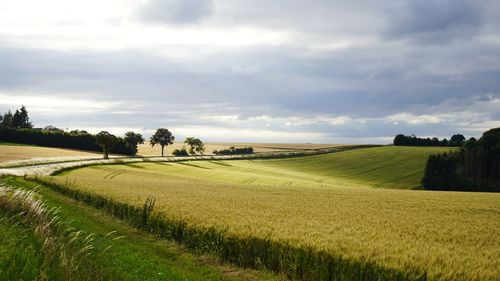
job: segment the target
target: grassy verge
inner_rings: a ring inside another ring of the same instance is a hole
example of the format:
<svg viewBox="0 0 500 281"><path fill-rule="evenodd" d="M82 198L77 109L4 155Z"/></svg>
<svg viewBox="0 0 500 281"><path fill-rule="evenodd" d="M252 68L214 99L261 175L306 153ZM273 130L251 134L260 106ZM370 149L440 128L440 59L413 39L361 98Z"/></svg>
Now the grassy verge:
<svg viewBox="0 0 500 281"><path fill-rule="evenodd" d="M42 276L53 277L50 268L42 273L43 258L39 254L41 251L41 244L26 228L8 221L5 216L5 212L0 212L0 280L36 280Z"/></svg>
<svg viewBox="0 0 500 281"><path fill-rule="evenodd" d="M220 231L213 228L206 228L191 226L182 221L170 219L161 214L151 213L153 202L146 203L143 208L134 206L88 192L76 190L66 185L57 184L43 179L34 179L53 190L94 207L105 211L110 214L158 237L176 241L181 243L194 252L214 254L223 260L240 266L252 268L262 268L285 274L288 278L298 280L427 280L427 274L413 269L409 267L403 270L399 270L383 267L367 260L351 260L325 252L306 247L297 247L282 242L254 237L242 237L231 235L224 231Z"/></svg>
<svg viewBox="0 0 500 281"><path fill-rule="evenodd" d="M97 252L102 252L102 254L93 256L88 259L95 265L100 277L94 280L281 280L273 274L241 269L219 263L213 258L209 256L193 256L174 243L163 240L159 240L109 216L100 211L85 205L42 186L37 191L45 198L47 206L60 207L59 216L63 221L69 221L80 229L95 234L93 244ZM43 267L43 261L37 260L40 250L40 242L27 230L20 225L12 224L4 220L0 222L0 241L11 241L0 246L0 268L8 271L14 261L19 269L15 274L16 278L8 278L2 280L17 280L24 275L23 280L36 280L48 271ZM37 184L18 178L10 177L5 180L11 185L21 188L33 189ZM61 280L60 275L56 272L47 280ZM16 251L15 245L22 245L23 252Z"/></svg>

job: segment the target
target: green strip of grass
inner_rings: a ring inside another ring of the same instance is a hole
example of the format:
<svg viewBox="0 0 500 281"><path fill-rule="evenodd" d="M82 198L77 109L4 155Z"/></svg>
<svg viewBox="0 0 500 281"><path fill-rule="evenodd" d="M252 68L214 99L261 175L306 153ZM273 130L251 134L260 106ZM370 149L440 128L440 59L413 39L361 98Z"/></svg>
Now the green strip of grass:
<svg viewBox="0 0 500 281"><path fill-rule="evenodd" d="M94 245L98 253L102 252L110 243L112 247L99 256L92 257L100 270L104 280L215 280L280 280L275 274L242 269L220 264L212 257L205 256L197 257L186 252L176 244L147 235L100 211L59 194L45 187L41 187L37 190L44 198L49 206L56 206L61 208L60 215L65 221L72 221L72 225L82 230L95 233ZM9 184L22 188L34 188L35 184L19 178L10 177L6 179ZM30 260L37 256L37 248L30 247L34 250L26 253L26 260ZM30 277L40 272L39 264L33 262ZM110 241L110 237L105 235L116 230L112 237L124 236L124 238ZM28 243L31 239L29 235L22 239L23 243ZM13 248L0 247L11 254ZM16 235L15 231L11 233L6 232L8 236ZM29 278L24 280L33 280L37 279Z"/></svg>

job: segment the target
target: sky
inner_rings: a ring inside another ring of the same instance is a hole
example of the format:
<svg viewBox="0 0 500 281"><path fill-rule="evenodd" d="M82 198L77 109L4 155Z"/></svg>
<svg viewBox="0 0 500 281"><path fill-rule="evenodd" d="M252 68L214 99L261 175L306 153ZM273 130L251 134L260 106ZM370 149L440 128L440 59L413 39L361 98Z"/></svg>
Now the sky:
<svg viewBox="0 0 500 281"><path fill-rule="evenodd" d="M159 126L170 129L179 141L191 135L206 141L325 143L390 143L396 134L413 134L424 137L449 137L456 133L477 137L490 128L500 127L500 1L496 0L272 0L89 0L83 1L61 0L0 0L0 113L25 105L36 128L52 125L65 129L84 129L95 133L106 130L119 135L131 130L150 136Z"/></svg>

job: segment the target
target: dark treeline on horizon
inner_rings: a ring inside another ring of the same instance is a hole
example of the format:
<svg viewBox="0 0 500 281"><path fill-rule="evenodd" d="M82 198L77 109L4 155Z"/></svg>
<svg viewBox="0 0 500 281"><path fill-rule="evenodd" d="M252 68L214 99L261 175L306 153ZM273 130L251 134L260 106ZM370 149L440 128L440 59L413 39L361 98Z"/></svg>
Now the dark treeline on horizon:
<svg viewBox="0 0 500 281"><path fill-rule="evenodd" d="M58 131L27 129L0 128L0 141L2 142L26 144L60 148L65 148L101 152L102 148L96 144L96 136L88 133L81 133ZM115 154L134 155L135 151L127 146L123 138L117 137L117 141L110 150L109 152Z"/></svg>
<svg viewBox="0 0 500 281"><path fill-rule="evenodd" d="M27 109L23 106L12 113L10 110L2 115L0 115L0 141L5 142L25 144L36 145L51 147L75 149L99 152L103 150L96 142L96 136L85 131L75 130L70 132L66 132L52 126L48 126L44 129L34 129L32 122L30 122ZM135 155L137 149L129 146L123 138L117 137L116 142L110 150L111 153L129 155Z"/></svg>
<svg viewBox="0 0 500 281"><path fill-rule="evenodd" d="M491 191L500 192L500 127L486 131L478 141L472 140L467 141L464 146L460 151L444 153L430 156L427 163L422 181L423 188L431 190L470 191Z"/></svg>
<svg viewBox="0 0 500 281"><path fill-rule="evenodd" d="M408 136L402 134L398 134L393 141L393 145L398 146L432 146L455 147L459 147L463 146L466 142L466 140L464 136L460 134L453 135L449 140L445 138L440 141L437 137L431 138L419 138L412 134ZM475 138L471 138L470 141L475 141Z"/></svg>

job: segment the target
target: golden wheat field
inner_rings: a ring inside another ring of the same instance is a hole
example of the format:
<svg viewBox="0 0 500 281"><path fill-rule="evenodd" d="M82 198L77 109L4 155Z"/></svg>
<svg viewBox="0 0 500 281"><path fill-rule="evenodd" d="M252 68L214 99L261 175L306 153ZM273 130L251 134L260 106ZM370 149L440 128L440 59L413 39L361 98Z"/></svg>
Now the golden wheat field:
<svg viewBox="0 0 500 281"><path fill-rule="evenodd" d="M500 280L500 194L483 193L437 192L406 190L373 189L373 179L362 181L353 181L347 177L333 171L330 176L324 171L316 174L306 169L300 170L296 164L288 168L285 163L291 159L274 160L202 161L178 163L151 163L88 167L64 173L54 178L61 183L68 181L74 182L76 188L140 206L149 194L157 198L155 212L173 219L184 221L193 226L223 229L236 236L267 238L305 248L309 247L351 259L369 261L384 267L405 270L414 269L427 272L429 280ZM308 157L304 158L304 165L311 165L312 160L324 163L354 152L341 152L336 154ZM375 161L381 150L394 148L366 149L366 157Z"/></svg>
<svg viewBox="0 0 500 281"><path fill-rule="evenodd" d="M34 158L60 157L79 156L95 156L99 157L100 154L86 151L56 148L42 147L33 146L17 145L12 145L0 144L0 162L10 161L15 160L24 160Z"/></svg>
<svg viewBox="0 0 500 281"><path fill-rule="evenodd" d="M250 146L253 147L256 153L271 152L294 151L301 151L306 150L328 148L340 146L335 144L296 144L274 143L250 143L210 142L206 142L205 145L205 153L209 154L216 150L227 149L232 146L239 147L246 147ZM161 147L157 145L153 147L147 143L138 146L138 155L149 156L154 156L161 155ZM165 148L165 154L170 154L176 149L180 149L187 146L181 142L174 142L174 144L170 145Z"/></svg>

